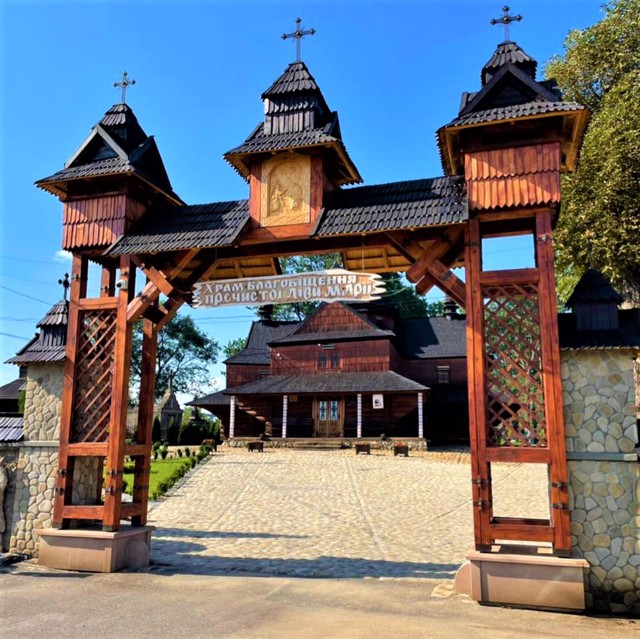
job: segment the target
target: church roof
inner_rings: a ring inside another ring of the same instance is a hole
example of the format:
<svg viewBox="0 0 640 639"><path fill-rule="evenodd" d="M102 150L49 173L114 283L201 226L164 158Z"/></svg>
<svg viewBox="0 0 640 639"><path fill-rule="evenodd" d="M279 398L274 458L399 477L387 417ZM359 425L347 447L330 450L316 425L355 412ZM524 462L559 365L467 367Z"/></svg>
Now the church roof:
<svg viewBox="0 0 640 639"><path fill-rule="evenodd" d="M130 107L126 104L115 104L107 111L101 121L94 126L90 134L67 162L63 169L36 182L38 186L57 195L66 194L69 188L68 183L77 180L98 177L128 175L135 176L150 184L176 202L181 202L180 198L174 193L163 162L153 136L147 136Z"/></svg>
<svg viewBox="0 0 640 639"><path fill-rule="evenodd" d="M64 361L66 356L66 340L68 309L68 301L61 300L51 308L37 325L41 330L14 356L5 362L20 365L34 363L52 363Z"/></svg>
<svg viewBox="0 0 640 639"><path fill-rule="evenodd" d="M26 379L21 377L0 387L0 400L19 400L19 393L26 385Z"/></svg>
<svg viewBox="0 0 640 639"><path fill-rule="evenodd" d="M466 356L466 333L467 323L464 315L453 319L448 319L444 317L432 317L417 319L408 319L402 320L402 330L398 330L400 342L400 350L408 357L413 359L453 358Z"/></svg>
<svg viewBox="0 0 640 639"><path fill-rule="evenodd" d="M292 333L300 326L300 322L294 321L283 322L265 321L256 321L252 323L245 349L225 360L224 364L255 364L269 366L270 362L270 352L268 344L286 337Z"/></svg>
<svg viewBox="0 0 640 639"><path fill-rule="evenodd" d="M65 300L61 300L53 306L41 320L37 323L36 327L67 325L68 317L68 302Z"/></svg>
<svg viewBox="0 0 640 639"><path fill-rule="evenodd" d="M623 302L623 298L613 287L608 279L598 270L594 268L589 268L582 276L572 293L567 301L566 305L571 308L577 304L594 303L613 303L617 305Z"/></svg>
<svg viewBox="0 0 640 639"><path fill-rule="evenodd" d="M224 389L223 393L229 395L266 395L288 393L288 394L323 393L384 392L410 392L428 390L425 386L391 371L374 372L342 372L320 373L305 375L285 375L269 376L236 387Z"/></svg>

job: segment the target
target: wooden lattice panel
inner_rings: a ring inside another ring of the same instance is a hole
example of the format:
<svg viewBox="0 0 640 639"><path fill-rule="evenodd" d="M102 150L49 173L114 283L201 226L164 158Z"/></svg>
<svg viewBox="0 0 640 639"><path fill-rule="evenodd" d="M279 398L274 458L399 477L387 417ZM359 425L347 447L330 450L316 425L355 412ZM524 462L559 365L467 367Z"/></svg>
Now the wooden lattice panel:
<svg viewBox="0 0 640 639"><path fill-rule="evenodd" d="M487 424L487 440L489 446L542 447L547 445L542 369L539 308L537 284L506 284L483 287L485 347L485 380L487 396L486 408Z"/></svg>
<svg viewBox="0 0 640 639"><path fill-rule="evenodd" d="M102 442L108 439L109 420L112 390L112 382L115 340L116 334L116 310L92 310L80 312L76 367L76 377L74 407L72 421L71 440L77 442Z"/></svg>

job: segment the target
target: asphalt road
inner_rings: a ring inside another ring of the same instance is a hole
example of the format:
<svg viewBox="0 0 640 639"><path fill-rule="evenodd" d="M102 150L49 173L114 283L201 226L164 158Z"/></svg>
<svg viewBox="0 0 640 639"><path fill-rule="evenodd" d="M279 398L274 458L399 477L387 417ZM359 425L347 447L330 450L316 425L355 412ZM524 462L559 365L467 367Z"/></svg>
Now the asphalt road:
<svg viewBox="0 0 640 639"><path fill-rule="evenodd" d="M450 595L451 581L397 579L312 579L271 577L156 574L152 571L103 575L52 571L27 562L0 571L0 638L35 637L39 639L66 637L159 638L185 637L306 639L327 638L474 638L490 637L494 639L521 637L550 638L578 636L582 639L605 637L609 639L640 636L640 620L606 618L481 606L467 599Z"/></svg>

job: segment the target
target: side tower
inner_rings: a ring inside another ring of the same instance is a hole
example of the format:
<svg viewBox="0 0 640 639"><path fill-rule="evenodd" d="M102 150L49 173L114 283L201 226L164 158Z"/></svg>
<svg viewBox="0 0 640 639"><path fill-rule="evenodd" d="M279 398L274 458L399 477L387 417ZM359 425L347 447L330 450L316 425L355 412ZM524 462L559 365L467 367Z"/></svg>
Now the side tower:
<svg viewBox="0 0 640 639"><path fill-rule="evenodd" d="M104 257L104 250L127 231L142 215L157 207L167 208L183 203L173 191L154 139L144 132L132 110L124 101L124 90L129 82L123 77L123 101L111 107L61 171L38 181L37 186L59 197L64 206L62 247L73 255L60 433L60 444L54 503L53 528L67 528L72 520L97 521L108 531L117 530L121 517L130 516L134 524L145 523L155 359L156 328L145 319L143 353L143 385L149 387L151 400L140 407L138 429L134 442L125 444L132 331L132 322L127 321L127 308L135 293L135 267L131 256ZM74 467L97 468L96 483L102 484L103 467L107 467L104 502L99 499L91 505L77 503L73 498ZM124 454L135 458L137 479L133 504L121 505ZM102 268L99 288L88 283L90 260Z"/></svg>
<svg viewBox="0 0 640 639"><path fill-rule="evenodd" d="M579 147L589 114L581 105L564 102L554 81L536 81L536 61L511 40L503 41L481 71L481 89L476 93L463 93L459 115L437 133L445 173L465 176L470 217L466 234L465 254L468 327L467 339L475 541L477 550L488 551L497 540L540 542L551 542L556 555L568 555L571 550L568 507L569 499L564 433L552 237L560 200L560 173L575 169ZM543 520L494 516L491 466L499 462L538 463L549 466L549 516ZM487 270L482 253L483 239L527 234L533 239L535 267L506 270Z"/></svg>

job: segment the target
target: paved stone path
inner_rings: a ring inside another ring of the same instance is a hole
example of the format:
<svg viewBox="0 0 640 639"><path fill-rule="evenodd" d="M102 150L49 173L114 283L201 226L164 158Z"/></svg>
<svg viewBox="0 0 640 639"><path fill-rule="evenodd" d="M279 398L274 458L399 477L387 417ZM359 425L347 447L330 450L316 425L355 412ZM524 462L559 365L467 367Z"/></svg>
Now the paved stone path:
<svg viewBox="0 0 640 639"><path fill-rule="evenodd" d="M152 509L149 523L157 526L151 554L157 571L187 573L236 572L313 577L452 578L473 542L469 454L445 452L414 453L408 459L383 453L355 456L353 451L301 451L268 449L262 454L223 448L195 471L164 500ZM500 464L494 471L494 498L497 515L546 517L546 471L545 466Z"/></svg>

